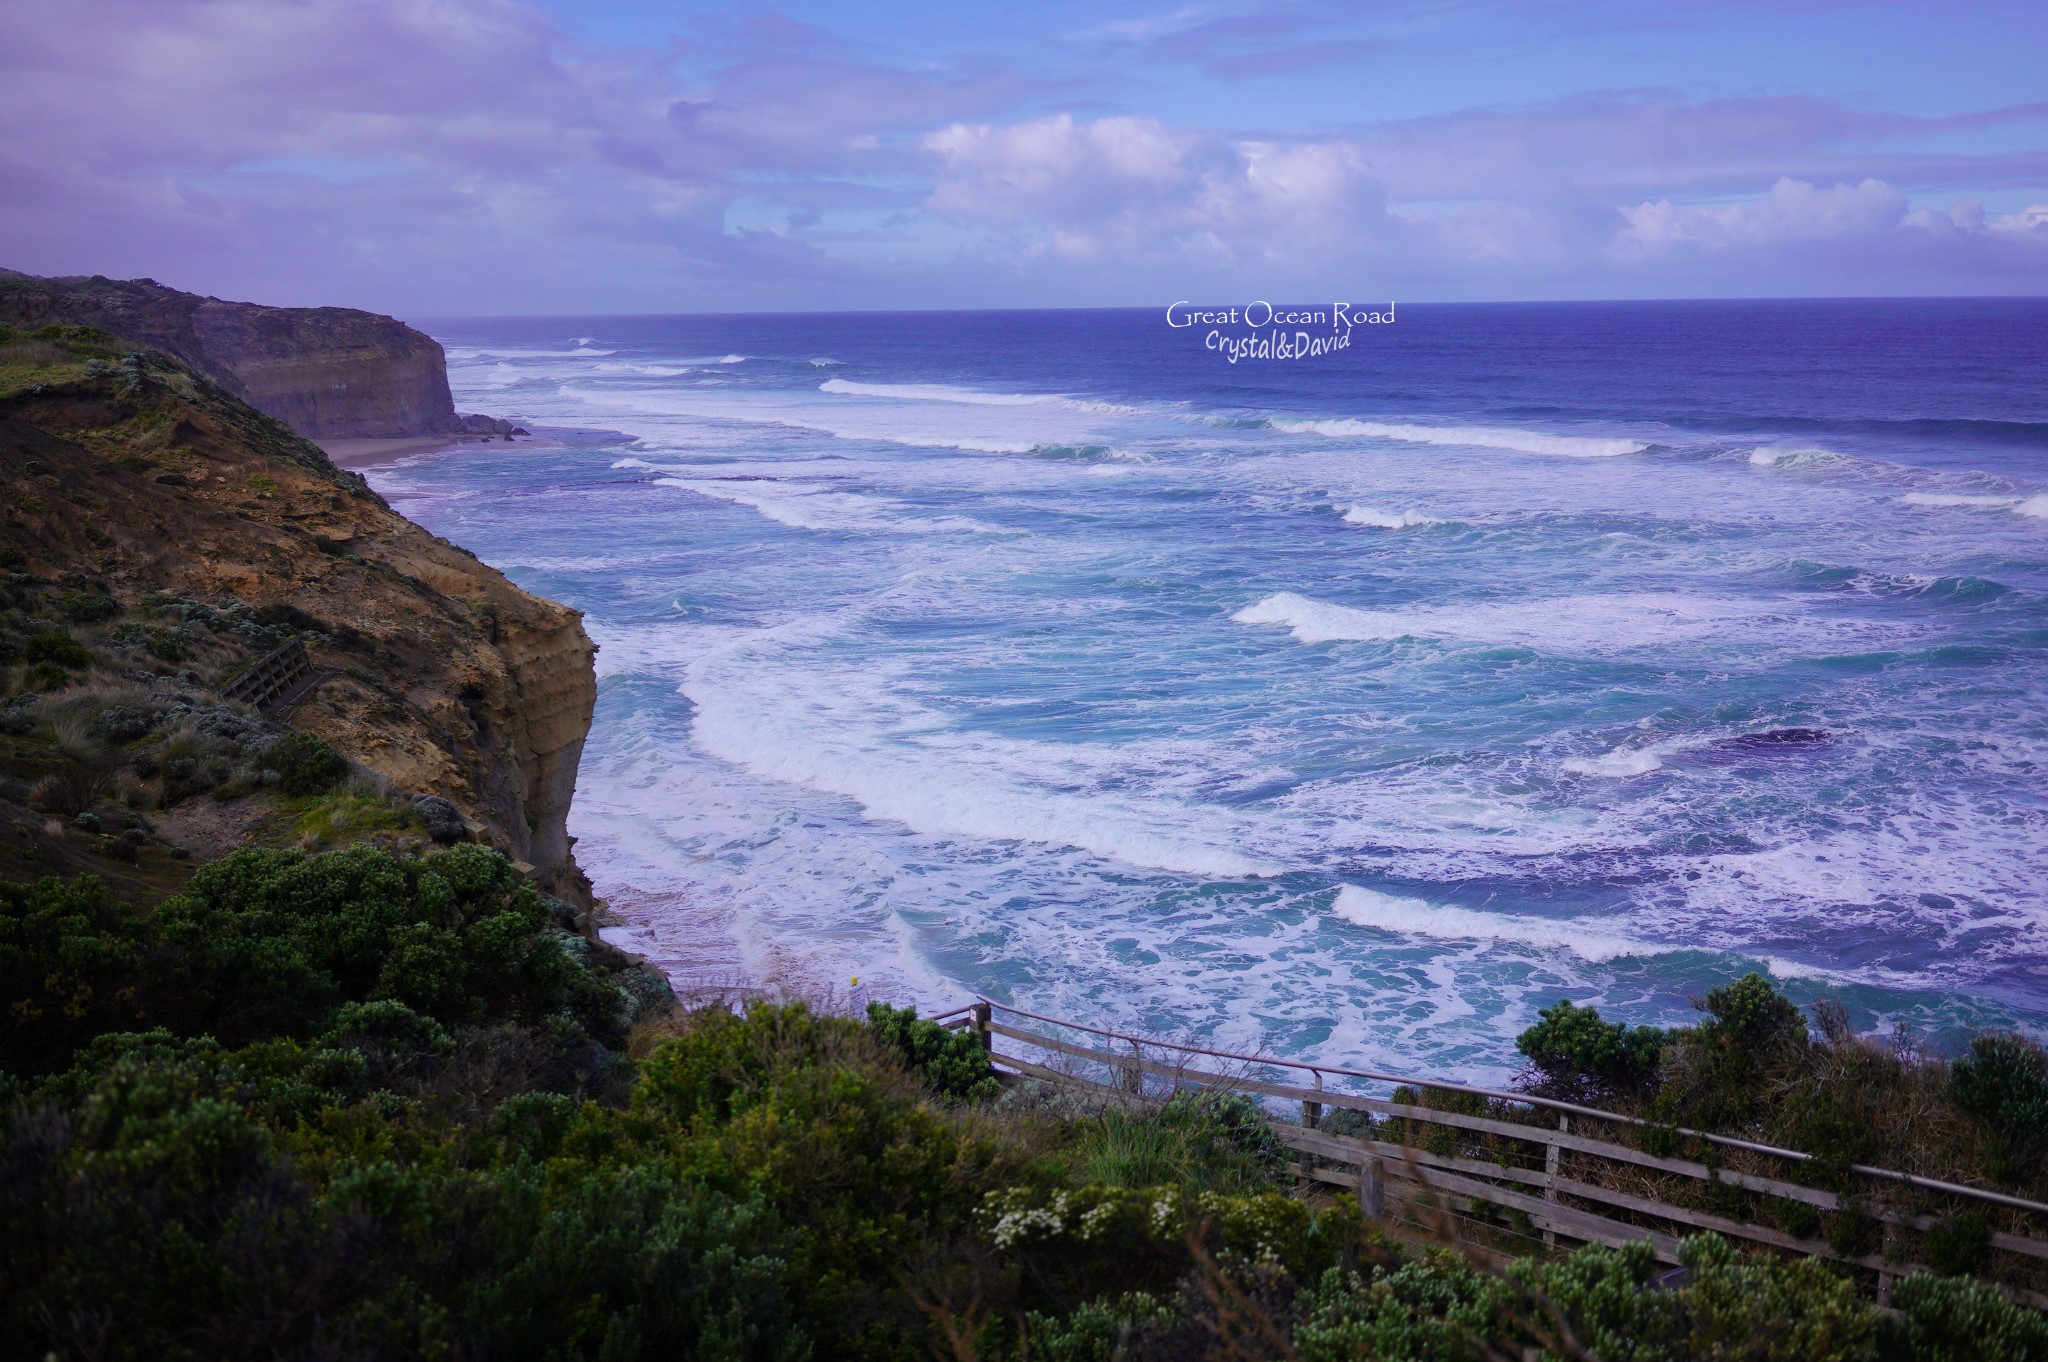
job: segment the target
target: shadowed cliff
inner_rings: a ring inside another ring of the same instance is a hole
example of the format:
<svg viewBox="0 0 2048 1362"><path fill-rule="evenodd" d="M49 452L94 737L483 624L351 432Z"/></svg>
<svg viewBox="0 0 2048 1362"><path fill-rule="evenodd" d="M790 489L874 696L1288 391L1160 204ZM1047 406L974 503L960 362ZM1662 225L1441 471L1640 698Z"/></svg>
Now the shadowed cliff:
<svg viewBox="0 0 2048 1362"><path fill-rule="evenodd" d="M389 317L347 308L285 308L227 301L178 291L146 279L119 281L96 276L46 279L0 270L0 324L27 330L53 324L90 326L161 350L216 381L229 392L309 438L327 439L505 432L484 418L458 418L452 403L442 348L430 337Z"/></svg>
<svg viewBox="0 0 2048 1362"><path fill-rule="evenodd" d="M565 821L595 697L591 644L575 611L519 590L495 570L394 513L358 476L337 470L318 448L178 361L98 332L48 327L30 336L0 334L0 527L20 590L43 593L19 605L30 616L50 613L44 597L89 603L92 677L197 690L220 686L281 636L245 630L241 655L218 619L270 620L309 648L314 684L268 718L314 735L405 789L448 798L496 845L533 868L553 892L588 901L566 840ZM165 599L217 621L205 637L165 616ZM10 617L3 632L49 630L47 619Z"/></svg>

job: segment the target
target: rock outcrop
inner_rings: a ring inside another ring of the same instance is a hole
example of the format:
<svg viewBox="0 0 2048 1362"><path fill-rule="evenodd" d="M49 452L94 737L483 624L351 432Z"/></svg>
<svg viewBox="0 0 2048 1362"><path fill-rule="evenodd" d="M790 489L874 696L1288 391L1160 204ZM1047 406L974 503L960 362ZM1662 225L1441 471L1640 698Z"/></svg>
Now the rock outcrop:
<svg viewBox="0 0 2048 1362"><path fill-rule="evenodd" d="M0 270L0 324L27 330L50 324L87 325L166 352L307 438L326 439L511 434L513 427L489 417L457 415L452 404L443 349L434 339L389 317L346 308L286 308L228 301L181 292L145 279L118 281L97 276L46 279Z"/></svg>
<svg viewBox="0 0 2048 1362"><path fill-rule="evenodd" d="M520 590L494 569L393 512L358 476L337 470L318 448L184 365L153 351L121 357L128 341L62 334L0 343L0 537L37 581L78 581L131 607L151 592L282 612L305 621L318 685L295 701L290 722L406 789L447 799L505 852L530 864L553 893L588 900L572 858L564 824L595 699L593 648L575 611Z"/></svg>

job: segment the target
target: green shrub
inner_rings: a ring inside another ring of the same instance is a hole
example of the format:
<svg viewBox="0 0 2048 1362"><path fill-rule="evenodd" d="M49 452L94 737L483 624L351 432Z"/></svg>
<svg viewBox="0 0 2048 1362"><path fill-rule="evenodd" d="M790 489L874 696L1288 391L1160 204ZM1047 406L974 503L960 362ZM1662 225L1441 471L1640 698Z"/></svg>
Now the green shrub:
<svg viewBox="0 0 2048 1362"><path fill-rule="evenodd" d="M1135 1356L1145 1334L1167 1330L1180 1320L1181 1314L1174 1304L1150 1293L1134 1292L1112 1301L1092 1301L1063 1316L1033 1311L1027 1315L1026 1329L1034 1354L1048 1362L1121 1362Z"/></svg>
<svg viewBox="0 0 2048 1362"><path fill-rule="evenodd" d="M276 742L263 757L264 765L279 774L279 788L289 796L312 796L327 792L348 775L348 763L319 736L303 732L292 732Z"/></svg>
<svg viewBox="0 0 2048 1362"><path fill-rule="evenodd" d="M1732 983L1716 988L1695 1004L1709 1016L1695 1027L1674 1032L1665 1058L1666 1082L1649 1111L1659 1121L1701 1129L1726 1130L1742 1127L1755 1119L1763 1093L1766 1070L1808 1049L1807 1026L1798 1008L1761 975L1753 972Z"/></svg>
<svg viewBox="0 0 2048 1362"><path fill-rule="evenodd" d="M31 691L50 692L61 690L70 684L72 678L66 668L56 663L42 662L29 667L25 674L25 684Z"/></svg>
<svg viewBox="0 0 2048 1362"><path fill-rule="evenodd" d="M1331 1270L1297 1304L1300 1316L1292 1341L1303 1362L1480 1362L1486 1355L1476 1343L1511 1344L1526 1338L1510 1318L1518 1294L1505 1280L1479 1271L1447 1253L1432 1253L1417 1261L1364 1274ZM1501 1350L1495 1356L1517 1356L1520 1350Z"/></svg>
<svg viewBox="0 0 2048 1362"><path fill-rule="evenodd" d="M1881 1356L1914 1362L2043 1362L2048 1359L2048 1321L2040 1314L2009 1302L1990 1284L1959 1277L1915 1274L1895 1284L1891 1303L1899 1313L1881 1323Z"/></svg>
<svg viewBox="0 0 2048 1362"><path fill-rule="evenodd" d="M66 619L79 623L96 623L112 618L122 612L118 600L104 594L73 591L63 591L58 599L58 610Z"/></svg>
<svg viewBox="0 0 2048 1362"><path fill-rule="evenodd" d="M48 664L68 670L89 668L94 662L94 653L69 635L57 630L40 630L30 636L22 648L22 661L28 664Z"/></svg>
<svg viewBox="0 0 2048 1362"><path fill-rule="evenodd" d="M0 981L8 1008L0 1017L0 1053L8 1070L30 1075L62 1071L78 1046L102 1029L162 1025L181 1035L211 1034L232 1047L270 1037L308 1038L332 1026L399 1026L393 1009L345 1009L346 1004L397 1004L433 1026L446 1027L510 1020L534 1026L558 1017L599 1038L615 1035L616 991L605 979L569 959L555 942L541 898L496 851L469 845L403 859L361 845L311 858L291 851L246 850L196 871L184 892L149 915L104 903L97 881L49 881L0 889Z"/></svg>
<svg viewBox="0 0 2048 1362"><path fill-rule="evenodd" d="M879 1001L868 1004L866 1021L876 1036L902 1056L905 1063L941 1096L958 1101L991 1101L1001 1090L978 1037L967 1029L950 1030L932 1021L918 1019L914 1006L898 1009Z"/></svg>
<svg viewBox="0 0 2048 1362"><path fill-rule="evenodd" d="M1973 1038L1970 1052L1954 1062L1949 1072L1948 1095L1957 1107L1978 1120L1991 1138L1992 1175L2010 1184L2026 1181L2048 1143L2048 1057L2037 1044L2014 1032L1980 1034Z"/></svg>
<svg viewBox="0 0 2048 1362"><path fill-rule="evenodd" d="M1660 1055L1668 1036L1662 1029L1641 1025L1634 1027L1603 1021L1596 1009L1578 1007L1568 1000L1539 1011L1539 1021L1519 1035L1516 1048L1530 1062L1523 1086L1538 1095L1587 1104L1643 1094L1655 1086Z"/></svg>
<svg viewBox="0 0 2048 1362"><path fill-rule="evenodd" d="M1194 1189L1239 1193L1257 1192L1277 1181L1290 1158L1263 1110L1242 1095L1203 1090L1182 1090L1161 1105L1110 1105L1094 1114L1067 1122L1073 1168L1082 1181L1136 1189L1172 1183Z"/></svg>
<svg viewBox="0 0 2048 1362"><path fill-rule="evenodd" d="M1799 1091L1786 1101L1795 1112L1784 1130L1791 1146L1814 1156L1795 1170L1801 1182L1840 1190L1848 1187L1851 1166L1869 1162L1877 1150L1876 1138L1871 1122L1864 1116L1856 1094L1837 1084Z"/></svg>
<svg viewBox="0 0 2048 1362"><path fill-rule="evenodd" d="M1981 1272L1989 1261L1992 1232L1990 1225L1979 1212L1965 1211L1936 1222L1928 1231L1926 1237L1927 1262L1935 1273L1953 1276L1968 1276Z"/></svg>
<svg viewBox="0 0 2048 1362"><path fill-rule="evenodd" d="M1752 1062L1774 1051L1806 1044L1807 1026L1797 1006L1779 992L1764 975L1753 972L1730 984L1711 990L1699 1005L1711 1018L1696 1029L1696 1034L1707 1043Z"/></svg>
<svg viewBox="0 0 2048 1362"><path fill-rule="evenodd" d="M1172 1185L1143 1188L1086 1185L1066 1188L1012 1186L987 1193L975 1219L981 1240L1024 1285L1028 1304L1043 1311L1050 1302L1077 1304L1108 1285L1111 1294L1166 1291L1196 1264L1196 1247L1208 1256L1236 1262L1270 1264L1299 1281L1315 1281L1331 1268L1352 1268L1369 1246L1362 1218L1353 1202L1344 1201L1320 1209L1278 1191L1236 1195L1213 1192L1193 1193Z"/></svg>
<svg viewBox="0 0 2048 1362"><path fill-rule="evenodd" d="M0 884L0 1068L24 1076L67 1068L71 1052L103 1032L126 1030L147 1024L141 981L153 973L153 936L136 914L108 905L99 879L84 875L72 881L49 877L29 885Z"/></svg>
<svg viewBox="0 0 2048 1362"><path fill-rule="evenodd" d="M646 1056L632 1100L635 1114L693 1132L692 1165L698 1175L735 1195L757 1189L787 1223L803 1229L790 1261L801 1317L824 1357L894 1357L919 1349L925 1319L899 1286L931 1255L971 1234L973 1214L991 1180L1019 1169L1001 1150L942 1116L896 1052L860 1022L814 1013L802 1003L773 1004L756 1000L738 1017L715 1006L686 1016L678 1033Z"/></svg>
<svg viewBox="0 0 2048 1362"><path fill-rule="evenodd" d="M558 1153L544 1165L510 1142L481 1163L465 1165L452 1145L424 1144L372 1105L316 1104L320 1119L287 1134L260 1094L292 1085L275 1073L281 1055L304 1075L323 1062L286 1044L227 1054L207 1044L141 1037L96 1057L106 1062L65 1105L18 1106L5 1133L0 1229L11 1249L0 1269L0 1328L34 1353L143 1359L483 1356L518 1359L675 1357L798 1362L810 1353L789 1309L786 1256L793 1237L758 1197L735 1198L694 1180L658 1150L589 1157ZM91 1311L50 1311L55 1300L92 1301Z"/></svg>

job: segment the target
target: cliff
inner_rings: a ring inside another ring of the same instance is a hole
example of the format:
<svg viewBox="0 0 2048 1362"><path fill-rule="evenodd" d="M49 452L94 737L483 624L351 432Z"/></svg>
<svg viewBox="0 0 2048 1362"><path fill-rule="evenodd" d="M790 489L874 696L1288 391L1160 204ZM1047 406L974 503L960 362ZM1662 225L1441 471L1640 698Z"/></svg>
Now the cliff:
<svg viewBox="0 0 2048 1362"><path fill-rule="evenodd" d="M564 826L595 698L592 646L575 611L519 590L500 573L396 514L355 475L337 470L317 447L178 360L94 332L48 328L31 337L0 335L0 531L18 590L44 593L19 602L0 623L0 668L49 628L48 614L82 600L80 619L102 620L79 638L100 652L91 674L115 683L212 690L281 638L303 638L311 654L314 684L273 714L405 789L448 798L499 848L527 863L554 892L588 902ZM213 622L210 635L189 627L195 613Z"/></svg>
<svg viewBox="0 0 2048 1362"><path fill-rule="evenodd" d="M147 279L116 281L97 276L45 279L0 270L0 324L26 330L52 324L89 326L162 350L307 438L325 439L509 432L484 418L458 417L452 405L442 348L432 338L389 317L346 308L285 308L219 300L170 289Z"/></svg>

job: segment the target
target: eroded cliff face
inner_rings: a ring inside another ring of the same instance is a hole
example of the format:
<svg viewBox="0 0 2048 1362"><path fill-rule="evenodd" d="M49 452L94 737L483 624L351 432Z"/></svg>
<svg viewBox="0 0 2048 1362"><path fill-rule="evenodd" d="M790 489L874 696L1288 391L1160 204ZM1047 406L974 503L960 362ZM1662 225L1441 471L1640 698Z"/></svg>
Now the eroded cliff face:
<svg viewBox="0 0 2048 1362"><path fill-rule="evenodd" d="M389 317L345 308L280 308L201 297L142 280L118 281L95 277L41 279L0 270L0 324L28 330L53 323L92 326L166 352L302 435L318 439L392 437L452 433L458 428L441 347L432 338Z"/></svg>
<svg viewBox="0 0 2048 1362"><path fill-rule="evenodd" d="M593 649L576 611L523 592L495 570L396 514L356 476L336 470L319 449L184 367L156 354L117 363L33 351L34 369L14 373L1 357L0 412L0 534L41 579L74 574L130 603L151 592L302 610L328 638L310 647L322 680L292 711L290 722L409 789L445 796L561 896L587 899L564 824L595 699Z"/></svg>

